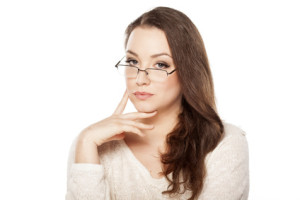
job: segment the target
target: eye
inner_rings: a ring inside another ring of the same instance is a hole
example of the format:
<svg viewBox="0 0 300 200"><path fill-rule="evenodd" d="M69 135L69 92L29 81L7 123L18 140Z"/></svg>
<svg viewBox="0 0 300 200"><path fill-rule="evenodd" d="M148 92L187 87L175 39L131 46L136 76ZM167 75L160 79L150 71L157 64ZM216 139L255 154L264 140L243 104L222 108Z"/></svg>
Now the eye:
<svg viewBox="0 0 300 200"><path fill-rule="evenodd" d="M158 63L157 62L156 67L159 69L165 69L171 67L167 64L162 62Z"/></svg>
<svg viewBox="0 0 300 200"><path fill-rule="evenodd" d="M128 60L124 61L130 65L133 65L134 66L138 64L138 61L133 59L126 59Z"/></svg>

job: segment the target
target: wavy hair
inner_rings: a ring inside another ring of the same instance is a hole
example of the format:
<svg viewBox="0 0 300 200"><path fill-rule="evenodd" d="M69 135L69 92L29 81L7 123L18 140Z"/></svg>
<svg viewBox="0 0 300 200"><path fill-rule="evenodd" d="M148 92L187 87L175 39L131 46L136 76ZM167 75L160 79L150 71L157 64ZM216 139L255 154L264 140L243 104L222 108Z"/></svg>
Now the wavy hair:
<svg viewBox="0 0 300 200"><path fill-rule="evenodd" d="M161 30L165 33L172 55L174 63L176 67L179 80L182 90L182 111L178 116L178 123L171 132L167 135L166 142L167 147L165 153L161 154L161 161L164 166L163 173L169 183L169 187L163 193L172 196L183 193L187 190L191 191L191 196L189 200L196 199L201 193L206 175L205 158L218 144L224 132L224 128L221 120L217 113L215 102L214 88L212 76L204 44L201 36L198 30L191 20L183 13L177 10L166 7L158 7L143 14L129 25L126 30L125 45L126 46L131 32L137 27L143 26L146 27L155 27Z"/></svg>

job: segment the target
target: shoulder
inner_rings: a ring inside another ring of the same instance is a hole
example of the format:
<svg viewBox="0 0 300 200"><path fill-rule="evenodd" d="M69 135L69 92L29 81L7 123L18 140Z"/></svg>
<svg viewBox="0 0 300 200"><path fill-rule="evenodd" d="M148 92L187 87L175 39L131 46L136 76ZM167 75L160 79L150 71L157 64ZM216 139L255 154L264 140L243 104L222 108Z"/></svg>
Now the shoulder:
<svg viewBox="0 0 300 200"><path fill-rule="evenodd" d="M225 138L234 137L240 137L245 138L246 134L246 132L241 128L237 126L227 122L223 121L224 131L224 140Z"/></svg>
<svg viewBox="0 0 300 200"><path fill-rule="evenodd" d="M241 128L237 126L230 123L226 122L223 121L224 129L223 137L217 147L218 148L222 147L224 145L228 145L232 148L239 147L237 146L242 146L246 147L248 146L246 136L246 132Z"/></svg>
<svg viewBox="0 0 300 200"><path fill-rule="evenodd" d="M237 126L230 123L226 122L223 121L224 129L223 137L222 138L217 146L210 154L207 159L212 160L218 159L222 158L222 160L231 159L229 160L236 159L241 159L248 160L248 144L246 136L246 132L241 128Z"/></svg>
<svg viewBox="0 0 300 200"><path fill-rule="evenodd" d="M245 131L239 127L229 123L223 122L224 128L224 132L223 137L215 149L207 155L206 160L206 168L207 172L205 184L201 198L202 199L247 199L248 194L249 190L249 166L248 145Z"/></svg>

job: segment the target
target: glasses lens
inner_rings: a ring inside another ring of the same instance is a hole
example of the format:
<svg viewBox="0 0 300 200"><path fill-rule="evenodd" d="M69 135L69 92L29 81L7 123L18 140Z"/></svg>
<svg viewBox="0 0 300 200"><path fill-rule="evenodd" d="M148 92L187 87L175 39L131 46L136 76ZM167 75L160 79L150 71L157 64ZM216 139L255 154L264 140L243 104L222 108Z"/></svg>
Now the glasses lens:
<svg viewBox="0 0 300 200"><path fill-rule="evenodd" d="M126 61L128 60L124 57L120 62L117 67L120 74L126 78L136 78L138 73L146 73L146 72L142 70L142 71L139 72L138 66L133 65L130 63ZM161 82L165 80L167 77L167 71L149 68L148 67L147 71L147 75L150 80L155 81ZM134 63L133 60L132 62Z"/></svg>
<svg viewBox="0 0 300 200"><path fill-rule="evenodd" d="M166 71L153 69L148 69L147 72L148 70L148 75L149 79L155 81L159 82L164 81L167 77L167 75Z"/></svg>
<svg viewBox="0 0 300 200"><path fill-rule="evenodd" d="M130 66L126 66L120 65L118 66L118 70L121 75L126 77L127 78L135 78L138 72L138 69L134 67Z"/></svg>

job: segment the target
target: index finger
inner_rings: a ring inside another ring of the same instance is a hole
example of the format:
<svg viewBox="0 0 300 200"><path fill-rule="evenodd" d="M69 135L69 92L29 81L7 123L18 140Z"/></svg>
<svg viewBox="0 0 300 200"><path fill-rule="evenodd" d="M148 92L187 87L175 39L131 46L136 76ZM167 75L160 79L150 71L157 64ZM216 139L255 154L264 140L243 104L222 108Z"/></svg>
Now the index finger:
<svg viewBox="0 0 300 200"><path fill-rule="evenodd" d="M121 101L117 107L113 114L114 115L122 114L126 106L128 99L128 94L126 89L125 92Z"/></svg>

